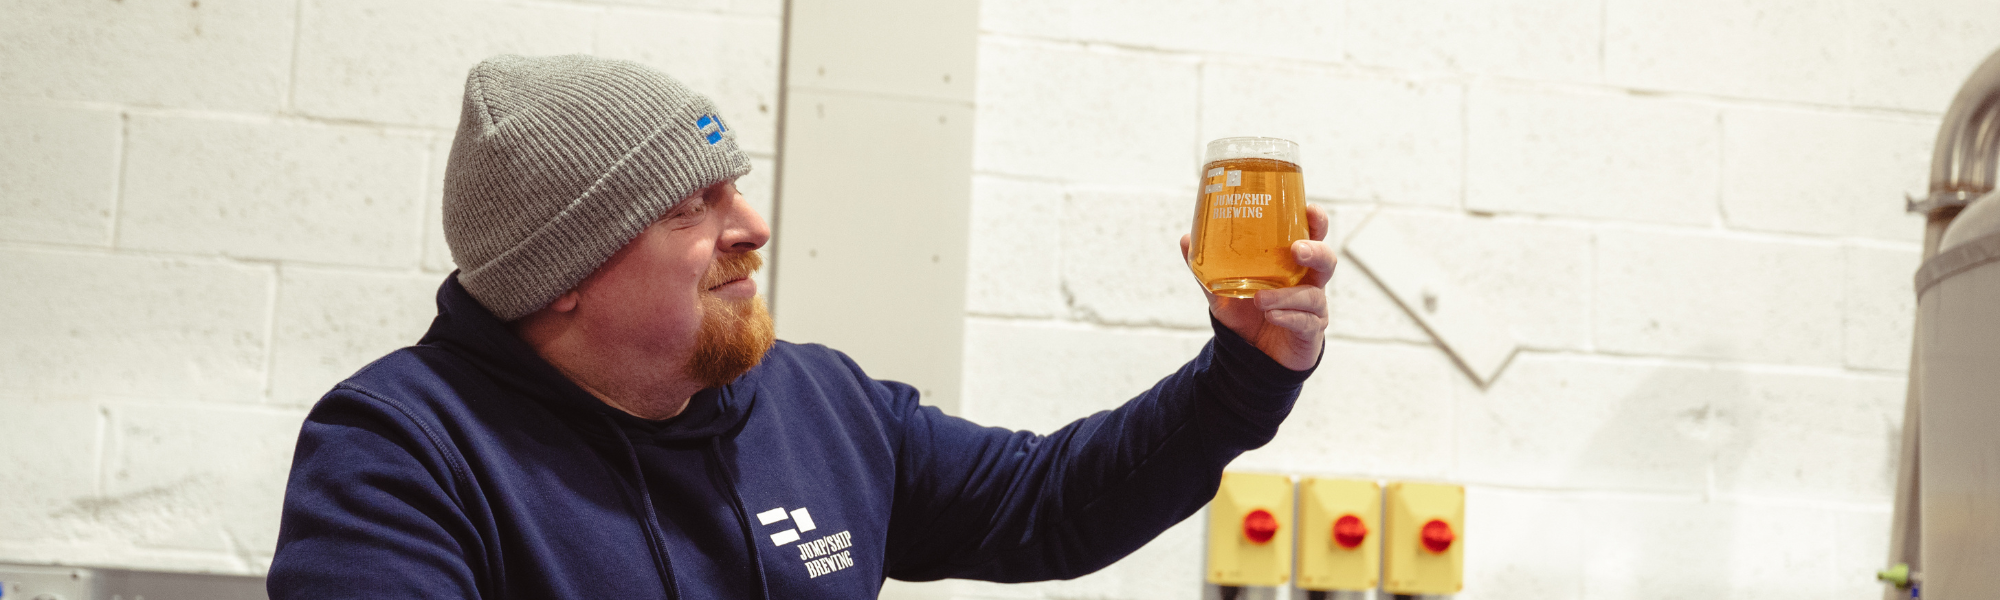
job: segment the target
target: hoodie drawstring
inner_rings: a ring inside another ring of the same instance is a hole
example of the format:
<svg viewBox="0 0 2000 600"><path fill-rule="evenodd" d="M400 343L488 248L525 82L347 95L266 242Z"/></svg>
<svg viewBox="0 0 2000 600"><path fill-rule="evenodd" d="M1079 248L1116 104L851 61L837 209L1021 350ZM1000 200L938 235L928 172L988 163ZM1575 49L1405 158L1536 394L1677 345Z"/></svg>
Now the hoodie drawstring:
<svg viewBox="0 0 2000 600"><path fill-rule="evenodd" d="M710 458L716 464L717 470L723 478L723 487L729 491L732 501L732 507L739 521L746 545L750 552L750 557L764 600L770 600L771 596L765 571L763 568L757 541L742 500L737 490L737 482L726 461L722 459L721 438L711 436Z"/></svg>
<svg viewBox="0 0 2000 600"><path fill-rule="evenodd" d="M668 586L669 598L676 599L681 598L675 576L660 533L663 529L658 520L635 448L630 439L610 416L600 415L609 429L615 433L625 449L632 472L637 479L643 515L647 526L645 532L648 540L652 547L656 565Z"/></svg>

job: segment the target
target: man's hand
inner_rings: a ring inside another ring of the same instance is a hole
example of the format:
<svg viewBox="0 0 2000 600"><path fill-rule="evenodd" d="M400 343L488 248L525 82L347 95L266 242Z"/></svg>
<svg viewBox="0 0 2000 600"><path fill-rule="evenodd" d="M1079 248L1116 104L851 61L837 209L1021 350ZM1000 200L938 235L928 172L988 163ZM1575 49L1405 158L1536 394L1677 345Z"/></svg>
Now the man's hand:
<svg viewBox="0 0 2000 600"><path fill-rule="evenodd" d="M1241 299L1218 296L1204 289L1213 315L1224 325L1260 349L1277 362L1295 371L1308 369L1315 365L1324 342L1324 333L1329 321L1325 289L1337 262L1335 252L1323 242L1329 228L1329 219L1325 211L1316 205L1308 204L1306 208L1310 240L1295 241L1291 247L1296 262L1310 269L1299 285L1281 289L1259 291L1254 299ZM1184 261L1188 258L1191 237L1184 235L1179 242Z"/></svg>

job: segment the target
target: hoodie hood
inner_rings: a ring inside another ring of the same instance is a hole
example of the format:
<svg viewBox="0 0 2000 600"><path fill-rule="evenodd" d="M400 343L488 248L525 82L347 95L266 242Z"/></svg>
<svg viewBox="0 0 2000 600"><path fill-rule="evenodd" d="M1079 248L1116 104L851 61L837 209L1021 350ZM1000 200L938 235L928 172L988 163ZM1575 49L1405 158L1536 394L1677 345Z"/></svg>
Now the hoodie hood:
<svg viewBox="0 0 2000 600"><path fill-rule="evenodd" d="M437 295L438 315L418 344L438 346L470 361L495 379L517 389L551 411L579 426L579 430L592 437L610 437L614 433L603 429L606 418L627 431L627 436L663 443L707 440L737 429L748 416L755 399L754 386L744 383L755 378L741 377L729 386L700 390L681 414L658 422L639 418L608 405L583 389L546 360L474 298L460 283L456 270L442 284Z"/></svg>

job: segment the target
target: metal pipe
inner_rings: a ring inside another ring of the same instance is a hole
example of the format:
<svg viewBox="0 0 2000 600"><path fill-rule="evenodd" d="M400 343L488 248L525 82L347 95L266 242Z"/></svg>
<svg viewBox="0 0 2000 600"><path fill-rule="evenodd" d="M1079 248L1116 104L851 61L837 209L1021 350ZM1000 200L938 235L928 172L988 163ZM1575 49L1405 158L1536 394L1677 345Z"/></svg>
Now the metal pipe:
<svg viewBox="0 0 2000 600"><path fill-rule="evenodd" d="M1937 217L1940 210L1949 209L1952 213L1996 187L1996 158L2000 158L2000 51L1995 51L1973 72L1962 86L1944 116L1934 148L1929 196L1922 200L1906 199L1906 208L1911 212L1918 212Z"/></svg>

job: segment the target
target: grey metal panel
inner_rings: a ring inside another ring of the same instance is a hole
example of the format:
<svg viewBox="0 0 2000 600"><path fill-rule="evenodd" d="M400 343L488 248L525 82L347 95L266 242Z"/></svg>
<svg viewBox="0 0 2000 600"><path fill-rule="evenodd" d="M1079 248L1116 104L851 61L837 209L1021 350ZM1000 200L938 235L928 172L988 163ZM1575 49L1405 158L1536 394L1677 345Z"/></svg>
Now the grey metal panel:
<svg viewBox="0 0 2000 600"><path fill-rule="evenodd" d="M847 92L971 103L974 98L974 78L978 13L978 2L966 0L793 0L789 3L786 80L787 88Z"/></svg>
<svg viewBox="0 0 2000 600"><path fill-rule="evenodd" d="M823 343L848 353L874 377L909 382L921 391L925 403L957 414L964 324L965 259L971 194L974 79L976 64L978 5L976 0L793 0L787 4L787 30L778 196L774 225L771 301L779 336L790 341Z"/></svg>
<svg viewBox="0 0 2000 600"><path fill-rule="evenodd" d="M265 578L259 576L181 573L119 569L33 565L0 564L0 599L43 600L266 600Z"/></svg>
<svg viewBox="0 0 2000 600"><path fill-rule="evenodd" d="M775 243L777 260L774 305L779 337L794 341L825 343L852 355L872 376L909 382L921 391L926 403L957 413L963 337L966 244L971 186L971 106L956 103L793 91L786 121L785 185Z"/></svg>

